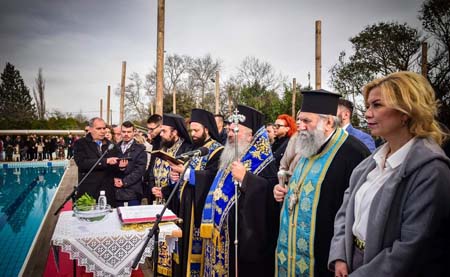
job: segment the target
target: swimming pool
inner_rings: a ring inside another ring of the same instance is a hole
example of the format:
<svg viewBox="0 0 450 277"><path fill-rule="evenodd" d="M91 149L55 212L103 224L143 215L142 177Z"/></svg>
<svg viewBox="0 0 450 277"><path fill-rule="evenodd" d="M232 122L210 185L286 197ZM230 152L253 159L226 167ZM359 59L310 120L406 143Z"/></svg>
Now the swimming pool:
<svg viewBox="0 0 450 277"><path fill-rule="evenodd" d="M17 276L19 273L37 232L46 213L52 201L54 195L66 169L68 163L32 163L16 163L2 166L9 168L0 168L0 271L2 276Z"/></svg>

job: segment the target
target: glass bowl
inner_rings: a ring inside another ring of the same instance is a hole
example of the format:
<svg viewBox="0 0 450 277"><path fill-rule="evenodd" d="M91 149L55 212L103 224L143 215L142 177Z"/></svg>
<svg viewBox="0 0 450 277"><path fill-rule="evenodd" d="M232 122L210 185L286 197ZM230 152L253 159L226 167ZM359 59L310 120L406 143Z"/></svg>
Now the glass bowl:
<svg viewBox="0 0 450 277"><path fill-rule="evenodd" d="M75 206L73 211L75 216L79 219L85 221L93 222L95 221L99 221L105 218L106 215L110 213L112 207L108 204L106 208L102 208L98 205L84 206Z"/></svg>

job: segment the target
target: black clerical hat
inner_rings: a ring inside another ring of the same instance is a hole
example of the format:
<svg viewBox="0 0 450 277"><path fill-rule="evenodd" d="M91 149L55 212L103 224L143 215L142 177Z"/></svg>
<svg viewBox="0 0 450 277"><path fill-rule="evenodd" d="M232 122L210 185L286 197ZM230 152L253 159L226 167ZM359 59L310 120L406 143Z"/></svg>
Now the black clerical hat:
<svg viewBox="0 0 450 277"><path fill-rule="evenodd" d="M174 128L178 131L178 135L183 138L190 143L192 143L191 139L187 130L185 123L184 118L179 115L175 114L165 114L167 113L163 114L163 120L162 125L170 126Z"/></svg>
<svg viewBox="0 0 450 277"><path fill-rule="evenodd" d="M245 120L239 124L241 124L251 129L252 129L253 135L263 126L264 120L264 115L260 112L253 108L246 106L242 105L238 105L238 109L239 113L240 114L245 116Z"/></svg>
<svg viewBox="0 0 450 277"><path fill-rule="evenodd" d="M303 96L303 100L301 110L301 112L306 112L319 114L332 115L336 116L337 114L338 102L340 95L332 92L321 89L317 90L307 91L302 91Z"/></svg>
<svg viewBox="0 0 450 277"><path fill-rule="evenodd" d="M191 114L191 122L196 122L201 124L206 128L207 128L212 139L216 140L217 141L220 139L219 136L217 125L213 114L212 113L202 109L192 109Z"/></svg>

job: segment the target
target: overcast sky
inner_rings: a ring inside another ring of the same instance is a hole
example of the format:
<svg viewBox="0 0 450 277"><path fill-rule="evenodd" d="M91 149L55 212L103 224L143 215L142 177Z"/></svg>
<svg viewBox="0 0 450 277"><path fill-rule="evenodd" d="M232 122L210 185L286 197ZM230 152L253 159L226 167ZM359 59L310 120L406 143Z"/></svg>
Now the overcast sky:
<svg viewBox="0 0 450 277"><path fill-rule="evenodd" d="M156 46L157 0L0 0L0 69L2 73L6 62L13 63L20 72L31 91L39 67L42 67L46 84L46 98L47 108L77 114L81 109L86 117L98 116L100 97L106 103L107 85L115 89L120 82L122 60L127 62L127 75L135 71L143 77L156 62ZM297 83L307 85L307 74L311 71L311 83L314 84L315 20L322 20L322 87L330 89L328 71L337 61L340 51L344 50L352 54L349 38L359 33L365 26L383 21L407 22L413 27L420 28L418 14L422 1L418 0L206 0L166 0L165 50L170 54L178 54L199 57L208 53L223 62L222 80L235 73L237 67L246 56L254 56L272 64L276 70L290 79L297 78ZM119 97L112 96L113 121L117 121Z"/></svg>

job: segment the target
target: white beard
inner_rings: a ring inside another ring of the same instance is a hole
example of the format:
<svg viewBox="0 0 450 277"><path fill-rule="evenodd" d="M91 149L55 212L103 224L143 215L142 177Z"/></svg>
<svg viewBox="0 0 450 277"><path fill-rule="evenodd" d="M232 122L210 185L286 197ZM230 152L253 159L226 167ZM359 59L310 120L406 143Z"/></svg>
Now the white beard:
<svg viewBox="0 0 450 277"><path fill-rule="evenodd" d="M222 170L229 166L232 162L236 160L235 151L235 143L230 143L227 139L227 141L220 157L219 169ZM242 140L238 142L238 157L241 158L245 153L250 143L248 142L244 139L242 139Z"/></svg>
<svg viewBox="0 0 450 277"><path fill-rule="evenodd" d="M321 147L325 142L326 138L324 133L323 122L324 121L320 120L315 130L309 131L299 131L296 141L296 153L303 157L308 158L316 154Z"/></svg>

